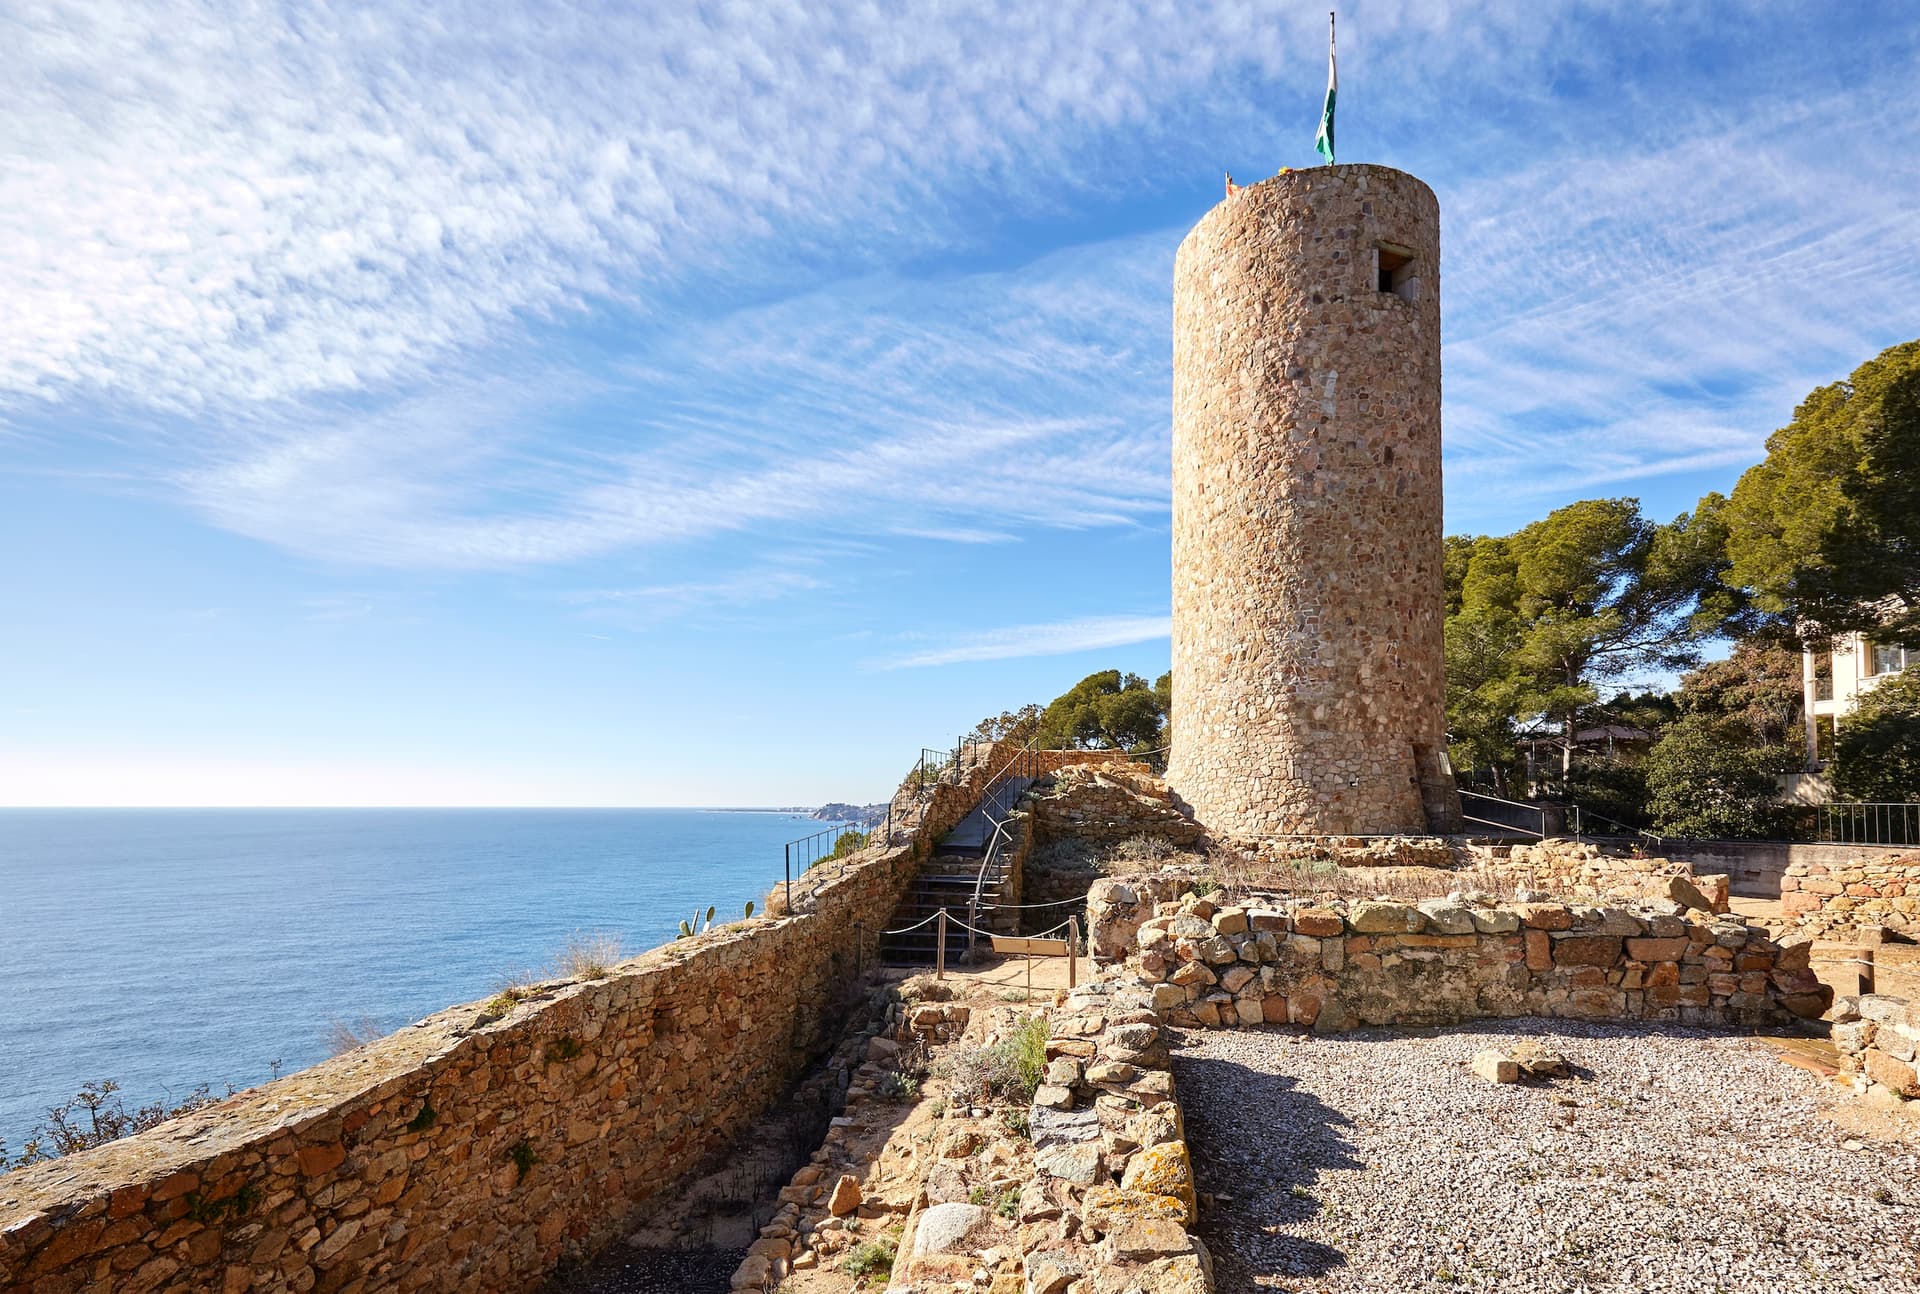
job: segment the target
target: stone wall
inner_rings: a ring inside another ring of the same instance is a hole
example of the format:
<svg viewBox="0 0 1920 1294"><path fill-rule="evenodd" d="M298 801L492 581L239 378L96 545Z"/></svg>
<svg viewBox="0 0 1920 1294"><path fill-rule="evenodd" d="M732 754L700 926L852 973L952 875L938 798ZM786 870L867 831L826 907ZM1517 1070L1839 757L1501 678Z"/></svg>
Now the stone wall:
<svg viewBox="0 0 1920 1294"><path fill-rule="evenodd" d="M1296 170L1245 188L1208 212L1180 245L1173 278L1172 784L1211 831L1225 838L1420 832L1459 815L1445 758L1442 663L1439 208L1432 191L1415 177L1380 165L1340 165ZM1382 255L1407 258L1385 291L1378 280Z"/></svg>
<svg viewBox="0 0 1920 1294"><path fill-rule="evenodd" d="M1631 900L1675 897L1672 881L1682 879L1701 893L1715 912L1727 912L1730 886L1725 874L1701 874L1687 862L1667 858L1608 854L1592 843L1566 839L1549 839L1533 845L1498 846L1488 850L1487 868L1525 888L1545 891L1557 896L1594 900Z"/></svg>
<svg viewBox="0 0 1920 1294"><path fill-rule="evenodd" d="M1911 937L1920 937L1920 853L1856 857L1834 862L1794 862L1781 880L1782 915L1799 930L1825 937L1851 936L1864 928L1880 927Z"/></svg>
<svg viewBox="0 0 1920 1294"><path fill-rule="evenodd" d="M1920 1046L1920 1006L1901 998L1879 995L1841 997L1833 1007L1832 1039L1861 1093L1888 1104L1899 1105L1920 1097L1920 1074L1916 1070L1916 1048Z"/></svg>
<svg viewBox="0 0 1920 1294"><path fill-rule="evenodd" d="M544 984L530 1001L456 1006L357 1050L113 1144L0 1176L0 1288L25 1294L73 1294L78 1291L526 1291L565 1259L590 1253L618 1235L649 1198L771 1108L836 1038L859 967L873 965L879 933L932 842L966 814L1009 751L985 744L967 749L951 782L900 793L890 842L797 876L792 914L779 887L779 913L662 946L595 980Z"/></svg>
<svg viewBox="0 0 1920 1294"><path fill-rule="evenodd" d="M1022 1220L1056 1224L1047 1240L1030 1248L1022 1257L1028 1291L1062 1294L1080 1277L1100 1271L1099 1289L1151 1291L1155 1294L1205 1294L1212 1289L1211 1262L1203 1244L1188 1231L1197 1216L1194 1176L1175 1090L1164 1021L1145 988L1116 975L1078 987L1053 1015L1047 1047L1048 1066L1028 1116L1037 1173L1022 1191Z"/></svg>
<svg viewBox="0 0 1920 1294"><path fill-rule="evenodd" d="M1116 871L1131 872L1177 849L1197 846L1203 830L1176 807L1165 781L1140 764L1107 762L1061 767L1051 787L1036 790L1027 801L1036 838L1034 850L1024 859L1024 902L1043 906L1027 913L1027 928L1034 933L1057 924L1071 904L1084 898L1092 882Z"/></svg>
<svg viewBox="0 0 1920 1294"><path fill-rule="evenodd" d="M1100 882L1088 899L1095 953L1117 948L1131 930L1130 970L1149 985L1172 1024L1210 1026L1285 1022L1336 1031L1361 1025L1443 1024L1485 1017L1536 1015L1588 1019L1643 1019L1695 1024L1760 1024L1820 1016L1832 997L1808 969L1811 940L1798 936L1776 943L1737 916L1713 914L1662 901L1607 906L1553 902L1496 904L1445 899L1412 904L1366 902L1219 907L1187 892L1188 877L1162 873Z"/></svg>
<svg viewBox="0 0 1920 1294"><path fill-rule="evenodd" d="M1688 862L1700 871L1729 874L1733 894L1774 899L1783 895L1782 881L1795 864L1823 864L1829 867L1848 867L1911 852L1911 847L1824 843L1796 843L1776 841L1664 841L1661 852L1676 860Z"/></svg>
<svg viewBox="0 0 1920 1294"><path fill-rule="evenodd" d="M1093 843L1111 844L1135 838L1160 839L1177 846L1192 845L1201 838L1202 828L1175 806L1168 783L1140 764L1107 762L1070 764L1057 771L1052 788L1033 796L1030 806L1042 840L1068 838Z"/></svg>

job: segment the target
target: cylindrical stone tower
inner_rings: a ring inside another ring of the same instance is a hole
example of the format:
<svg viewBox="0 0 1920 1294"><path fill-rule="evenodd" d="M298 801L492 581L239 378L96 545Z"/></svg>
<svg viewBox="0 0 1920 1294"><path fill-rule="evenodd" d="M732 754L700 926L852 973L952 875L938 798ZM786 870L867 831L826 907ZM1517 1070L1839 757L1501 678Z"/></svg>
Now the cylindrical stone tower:
<svg viewBox="0 0 1920 1294"><path fill-rule="evenodd" d="M1408 173L1373 165L1336 165L1289 172L1237 192L1207 214L1180 245L1174 274L1172 754L1169 781L1205 826L1226 836L1254 841L1288 835L1413 833L1452 828L1458 809L1444 748L1439 208L1432 190Z"/></svg>

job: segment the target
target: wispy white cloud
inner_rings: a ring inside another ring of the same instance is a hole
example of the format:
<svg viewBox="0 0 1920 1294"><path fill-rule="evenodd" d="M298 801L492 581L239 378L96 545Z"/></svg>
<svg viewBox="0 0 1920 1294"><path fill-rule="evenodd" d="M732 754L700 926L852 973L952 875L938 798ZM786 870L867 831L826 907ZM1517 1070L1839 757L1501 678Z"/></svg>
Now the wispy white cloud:
<svg viewBox="0 0 1920 1294"><path fill-rule="evenodd" d="M1042 528L1160 525L1166 503L1167 271L1179 227L1101 241L1007 270L916 278L929 252L971 251L1004 214L1045 220L1165 193L1176 176L1280 149L1288 85L1311 116L1323 43L1320 13L1235 3L874 7L768 4L717 10L466 5L329 12L166 0L135 6L49 4L0 14L13 69L0 94L0 426L15 438L118 437L215 524L315 558L418 568L509 569L759 529L984 543ZM1733 93L1689 92L1679 51L1710 41L1719 63L1797 71L1808 61L1765 23L1669 7L1626 22L1599 8L1501 0L1397 0L1356 14L1343 47L1346 139L1435 178L1445 208L1449 475L1464 524L1498 501L1734 464L1754 455L1773 411L1912 325L1920 272L1911 254L1920 97L1908 73L1914 38L1888 26L1877 61L1848 58L1843 90L1793 99L1764 75Z"/></svg>
<svg viewBox="0 0 1920 1294"><path fill-rule="evenodd" d="M755 570L717 579L578 591L561 596L564 602L585 608L619 611L643 610L668 613L686 610L744 606L828 588L830 583L821 577L791 570Z"/></svg>
<svg viewBox="0 0 1920 1294"><path fill-rule="evenodd" d="M879 277L686 327L608 377L575 382L562 412L532 408L525 378L484 377L327 423L264 424L179 480L196 506L223 526L319 557L405 566L492 568L577 560L618 550L798 524L812 535L859 534L994 543L1020 530L1141 524L1165 512L1167 372L1151 358L1164 348L1168 305L1146 285L1165 283L1172 249L1157 236L1066 252L1019 271L964 275L931 285ZM552 426L586 401L616 429L605 443L580 444ZM557 381L537 375L530 389L553 397Z"/></svg>
<svg viewBox="0 0 1920 1294"><path fill-rule="evenodd" d="M1172 631L1170 616L1118 615L1080 618L1061 622L1014 626L956 636L936 646L921 648L877 663L883 669L913 668L1030 657L1061 655L1146 642L1168 637Z"/></svg>

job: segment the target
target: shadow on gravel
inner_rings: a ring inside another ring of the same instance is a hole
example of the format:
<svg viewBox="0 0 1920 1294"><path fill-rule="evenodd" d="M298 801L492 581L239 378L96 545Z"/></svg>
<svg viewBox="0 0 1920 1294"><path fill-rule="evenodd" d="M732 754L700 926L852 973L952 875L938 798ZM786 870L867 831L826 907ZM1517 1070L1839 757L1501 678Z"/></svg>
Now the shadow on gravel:
<svg viewBox="0 0 1920 1294"><path fill-rule="evenodd" d="M1212 1201L1203 1204L1198 1232L1215 1260L1218 1294L1256 1290L1256 1278L1320 1276L1346 1264L1345 1254L1331 1246L1286 1233L1285 1229L1313 1217L1320 1207L1312 1188L1323 1170L1362 1168L1342 1130L1352 1125L1348 1117L1298 1087L1291 1077L1269 1074L1229 1061L1183 1056L1174 1052L1174 1068L1200 1193Z"/></svg>

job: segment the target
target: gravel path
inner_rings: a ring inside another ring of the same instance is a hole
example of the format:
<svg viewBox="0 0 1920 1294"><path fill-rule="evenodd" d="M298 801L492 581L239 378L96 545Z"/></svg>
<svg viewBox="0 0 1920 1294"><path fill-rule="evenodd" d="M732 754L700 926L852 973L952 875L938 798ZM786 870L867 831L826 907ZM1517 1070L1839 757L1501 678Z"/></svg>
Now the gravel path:
<svg viewBox="0 0 1920 1294"><path fill-rule="evenodd" d="M731 1289L731 1277L746 1255L745 1249L704 1249L682 1250L640 1249L617 1245L588 1268L559 1276L544 1286L540 1294L724 1294Z"/></svg>
<svg viewBox="0 0 1920 1294"><path fill-rule="evenodd" d="M1173 1065L1202 1192L1216 1196L1200 1227L1215 1258L1220 1294L1257 1290L1332 1291L1480 1290L1713 1294L1717 1291L1920 1291L1920 1158L1911 1147L1858 1141L1815 1115L1836 1091L1738 1036L1530 1019L1418 1032L1365 1030L1327 1040L1275 1029L1189 1034ZM1526 1037L1544 1040L1577 1067L1573 1078L1498 1086L1469 1074L1475 1052Z"/></svg>

